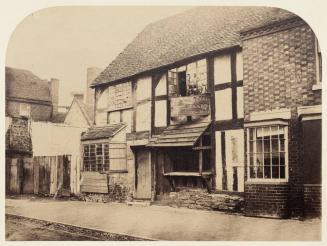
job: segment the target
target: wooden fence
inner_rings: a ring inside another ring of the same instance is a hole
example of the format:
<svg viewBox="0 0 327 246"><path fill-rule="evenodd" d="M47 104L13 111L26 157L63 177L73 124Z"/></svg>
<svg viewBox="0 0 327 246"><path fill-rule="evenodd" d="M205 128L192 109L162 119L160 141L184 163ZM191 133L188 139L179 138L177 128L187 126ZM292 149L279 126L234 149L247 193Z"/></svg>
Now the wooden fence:
<svg viewBox="0 0 327 246"><path fill-rule="evenodd" d="M60 155L56 156L39 156L31 158L6 158L6 191L10 194L44 194L53 195L58 193L64 196L68 196L71 194L79 194L80 172L80 160L77 156L73 159L71 155Z"/></svg>

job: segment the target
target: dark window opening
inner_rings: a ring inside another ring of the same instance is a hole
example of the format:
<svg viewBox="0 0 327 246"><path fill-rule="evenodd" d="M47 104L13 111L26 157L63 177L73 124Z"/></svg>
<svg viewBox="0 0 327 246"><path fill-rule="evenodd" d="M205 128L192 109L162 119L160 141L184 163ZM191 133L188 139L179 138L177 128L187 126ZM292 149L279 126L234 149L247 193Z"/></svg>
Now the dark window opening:
<svg viewBox="0 0 327 246"><path fill-rule="evenodd" d="M182 71L184 72L179 72L178 75L178 87L179 95L181 96L185 96L187 95L186 78L186 71Z"/></svg>

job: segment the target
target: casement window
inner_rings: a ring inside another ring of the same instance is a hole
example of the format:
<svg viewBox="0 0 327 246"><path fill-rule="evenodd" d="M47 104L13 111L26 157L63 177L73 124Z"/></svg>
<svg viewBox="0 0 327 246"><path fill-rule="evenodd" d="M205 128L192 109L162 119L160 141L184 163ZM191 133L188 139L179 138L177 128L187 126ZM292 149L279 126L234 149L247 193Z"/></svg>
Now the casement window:
<svg viewBox="0 0 327 246"><path fill-rule="evenodd" d="M168 71L168 75L169 95L172 96L189 96L202 94L207 93L208 88L207 87L207 69L206 60L202 59L197 61L178 68L173 69Z"/></svg>
<svg viewBox="0 0 327 246"><path fill-rule="evenodd" d="M288 177L288 127L284 125L270 125L266 126L252 127L247 129L248 148L247 149L248 175L248 181L262 180L265 181L287 181Z"/></svg>
<svg viewBox="0 0 327 246"><path fill-rule="evenodd" d="M22 103L24 104L20 104L19 107L19 115L21 116L30 117L31 109L29 104Z"/></svg>
<svg viewBox="0 0 327 246"><path fill-rule="evenodd" d="M106 172L110 170L111 171L126 171L127 167L126 148L126 143L118 143L97 143L83 144L83 163L84 171Z"/></svg>
<svg viewBox="0 0 327 246"><path fill-rule="evenodd" d="M107 143L95 143L93 144L84 144L83 147L83 162L84 170L87 171L95 171L102 172L109 171L109 144Z"/></svg>

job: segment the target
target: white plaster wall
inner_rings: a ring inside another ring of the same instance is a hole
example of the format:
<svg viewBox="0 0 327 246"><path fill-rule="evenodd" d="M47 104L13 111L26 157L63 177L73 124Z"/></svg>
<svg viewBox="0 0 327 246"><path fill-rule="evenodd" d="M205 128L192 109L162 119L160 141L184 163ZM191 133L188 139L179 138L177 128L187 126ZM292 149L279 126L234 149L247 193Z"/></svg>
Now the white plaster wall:
<svg viewBox="0 0 327 246"><path fill-rule="evenodd" d="M236 59L236 76L238 81L243 80L243 59L242 52L237 52Z"/></svg>
<svg viewBox="0 0 327 246"><path fill-rule="evenodd" d="M232 105L231 90L230 88L228 89L217 91L215 91L215 104L216 116L216 120L227 120L232 119Z"/></svg>
<svg viewBox="0 0 327 246"><path fill-rule="evenodd" d="M107 109L108 105L108 96L109 88L105 89L98 97L97 104L97 109Z"/></svg>
<svg viewBox="0 0 327 246"><path fill-rule="evenodd" d="M107 112L105 111L101 111L103 112L97 112L96 115L96 125L100 126L108 124L107 123Z"/></svg>
<svg viewBox="0 0 327 246"><path fill-rule="evenodd" d="M238 191L243 192L244 190L244 132L243 128L238 130L233 130L225 131L226 153L227 180L227 186L228 190L232 191L233 189L233 167L237 167L238 185Z"/></svg>
<svg viewBox="0 0 327 246"><path fill-rule="evenodd" d="M121 129L113 138L112 138L110 142L126 142L126 128Z"/></svg>
<svg viewBox="0 0 327 246"><path fill-rule="evenodd" d="M237 167L238 185L238 191L243 193L244 189L244 129L239 129L237 130L231 130L225 131L225 150L226 158L227 180L227 190L233 191L233 167ZM216 189L222 190L222 164L221 141L221 134L220 130L215 132L216 140Z"/></svg>
<svg viewBox="0 0 327 246"><path fill-rule="evenodd" d="M221 146L221 133L220 131L216 131L215 133L216 145L216 162L215 160L216 166L216 189L218 190L222 190L222 163Z"/></svg>
<svg viewBox="0 0 327 246"><path fill-rule="evenodd" d="M156 127L160 127L167 126L167 102L166 100L162 100L160 101L156 101L155 104L155 125Z"/></svg>
<svg viewBox="0 0 327 246"><path fill-rule="evenodd" d="M164 74L160 79L160 81L158 83L156 88L155 89L155 94L156 96L165 95L167 94L167 81L166 74Z"/></svg>
<svg viewBox="0 0 327 246"><path fill-rule="evenodd" d="M55 124L47 122L35 122L31 121L31 134L33 150L33 156L47 156L60 155L67 154L80 156L80 141L81 133L88 129L85 127L77 127L71 126L64 124Z"/></svg>
<svg viewBox="0 0 327 246"><path fill-rule="evenodd" d="M137 80L136 93L136 97L137 101L143 100L146 99L151 98L151 91L152 81L151 77L147 76L149 77L144 77Z"/></svg>
<svg viewBox="0 0 327 246"><path fill-rule="evenodd" d="M147 131L151 129L151 102L148 102L137 106L136 113L136 131Z"/></svg>
<svg viewBox="0 0 327 246"><path fill-rule="evenodd" d="M243 87L238 87L237 90L237 110L238 118L244 118L244 108L243 104L244 106L243 97Z"/></svg>
<svg viewBox="0 0 327 246"><path fill-rule="evenodd" d="M120 111L112 111L114 112L110 112L109 117L109 124L115 124L120 123Z"/></svg>
<svg viewBox="0 0 327 246"><path fill-rule="evenodd" d="M123 122L127 125L126 128L126 132L129 133L131 132L132 126L132 110L130 109L128 110L123 110L123 114L122 119L123 117Z"/></svg>
<svg viewBox="0 0 327 246"><path fill-rule="evenodd" d="M214 78L215 84L219 84L224 83L231 82L231 70L230 55L228 54L224 55L221 55L214 58Z"/></svg>
<svg viewBox="0 0 327 246"><path fill-rule="evenodd" d="M88 127L88 123L80 108L75 101L72 105L66 116L64 123L68 125L75 126L84 127Z"/></svg>

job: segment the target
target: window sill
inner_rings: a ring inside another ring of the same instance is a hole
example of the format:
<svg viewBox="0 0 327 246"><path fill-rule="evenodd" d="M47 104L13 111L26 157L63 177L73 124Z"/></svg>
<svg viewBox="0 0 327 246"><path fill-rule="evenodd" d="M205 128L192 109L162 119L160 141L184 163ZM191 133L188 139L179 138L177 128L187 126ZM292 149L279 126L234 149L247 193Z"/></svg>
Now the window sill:
<svg viewBox="0 0 327 246"><path fill-rule="evenodd" d="M128 173L128 171L126 170L111 170L110 169L109 174L118 173Z"/></svg>
<svg viewBox="0 0 327 246"><path fill-rule="evenodd" d="M278 184L288 184L288 183L287 179L283 179L269 180L251 179L253 180L248 180L244 183L247 184L273 184L271 185Z"/></svg>
<svg viewBox="0 0 327 246"><path fill-rule="evenodd" d="M314 84L312 87L313 92L314 91L323 89L322 88L322 83L316 83L318 84Z"/></svg>

